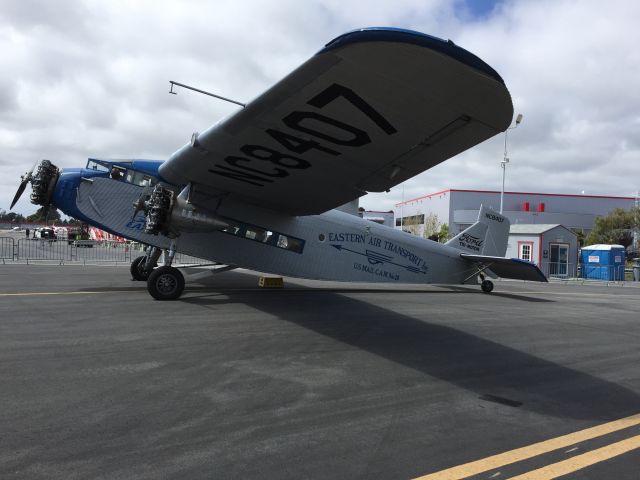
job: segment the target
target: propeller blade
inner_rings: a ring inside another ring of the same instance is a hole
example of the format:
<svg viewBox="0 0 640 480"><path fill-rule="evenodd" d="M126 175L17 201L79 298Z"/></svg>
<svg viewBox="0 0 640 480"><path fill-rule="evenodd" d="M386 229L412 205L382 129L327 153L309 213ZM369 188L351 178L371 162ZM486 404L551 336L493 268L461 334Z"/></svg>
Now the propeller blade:
<svg viewBox="0 0 640 480"><path fill-rule="evenodd" d="M34 171L38 163L37 161L33 166L30 171L26 172L22 177L22 179L18 189L14 197L10 207L10 211L12 209L20 198L26 188L26 186L32 178L33 171Z"/></svg>
<svg viewBox="0 0 640 480"><path fill-rule="evenodd" d="M26 188L28 181L29 180L23 180L20 184L20 185L16 193L10 206L10 210L12 209L20 198Z"/></svg>
<svg viewBox="0 0 640 480"><path fill-rule="evenodd" d="M137 201L133 203L134 211L131 220L133 221L138 213L143 210L144 210L145 206L145 202L148 198L151 187L149 186L145 186L140 196Z"/></svg>

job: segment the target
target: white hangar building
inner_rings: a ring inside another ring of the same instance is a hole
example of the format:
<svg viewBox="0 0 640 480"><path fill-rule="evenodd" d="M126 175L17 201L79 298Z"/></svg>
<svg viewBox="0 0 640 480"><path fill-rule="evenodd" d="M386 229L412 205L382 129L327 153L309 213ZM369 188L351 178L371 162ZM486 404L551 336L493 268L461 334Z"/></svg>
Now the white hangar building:
<svg viewBox="0 0 640 480"><path fill-rule="evenodd" d="M504 192L503 214L510 219L511 225L522 224L535 224L560 225L575 231L589 232L593 227L597 216L605 216L616 208L630 209L635 205L636 197L626 197L519 192ZM394 208L396 228L415 222L424 225L425 218L432 214L436 214L440 224L448 224L450 234L457 234L476 222L480 205L484 205L497 211L500 211L500 191L494 191L448 189L396 204Z"/></svg>

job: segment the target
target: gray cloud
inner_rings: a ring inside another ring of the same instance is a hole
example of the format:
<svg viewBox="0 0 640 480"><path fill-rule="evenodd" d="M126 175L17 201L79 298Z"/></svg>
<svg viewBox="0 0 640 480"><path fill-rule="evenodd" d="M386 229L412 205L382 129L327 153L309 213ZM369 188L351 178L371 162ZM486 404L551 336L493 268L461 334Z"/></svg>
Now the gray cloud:
<svg viewBox="0 0 640 480"><path fill-rule="evenodd" d="M308 1L135 1L74 1L62 2L11 0L0 3L0 72L0 167L0 208L7 208L22 173L39 158L49 158L62 167L83 165L88 156L108 157L165 158L187 141L193 131L202 131L236 108L182 90L178 96L167 96L168 80L182 81L241 100L250 100L302 63L335 36L355 28L384 25L413 29L452 40L483 58L498 70L512 93L515 109L526 116L522 125L508 134L510 163L507 173L508 190L628 195L640 188L640 55L639 4L630 0L598 1L526 0L498 2L493 10L477 19L462 1L418 0L357 2L345 0ZM370 194L361 201L367 208L387 210L402 199L402 189L406 199L448 188L500 189L503 139L501 135L393 189L389 194ZM23 198L17 210L28 214L35 209Z"/></svg>

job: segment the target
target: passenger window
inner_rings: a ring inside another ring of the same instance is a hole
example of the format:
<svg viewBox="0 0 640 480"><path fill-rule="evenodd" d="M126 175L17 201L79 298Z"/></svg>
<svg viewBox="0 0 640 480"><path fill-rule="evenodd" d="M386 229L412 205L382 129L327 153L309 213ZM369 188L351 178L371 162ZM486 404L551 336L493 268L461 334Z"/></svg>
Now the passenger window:
<svg viewBox="0 0 640 480"><path fill-rule="evenodd" d="M238 222L235 224L231 223L221 231L229 234L265 244L282 249L292 251L298 253L302 253L304 246L304 240L299 239L265 229L257 226Z"/></svg>
<svg viewBox="0 0 640 480"><path fill-rule="evenodd" d="M139 172L132 170L127 170L126 173L125 181L132 184L145 187L147 186L151 186L157 183L155 178L149 175Z"/></svg>
<svg viewBox="0 0 640 480"><path fill-rule="evenodd" d="M288 244L288 240L286 236L284 235L279 235L277 246L279 248L287 249Z"/></svg>
<svg viewBox="0 0 640 480"><path fill-rule="evenodd" d="M287 244L286 249L292 251L299 253L301 253L303 245L303 243L301 240L294 238L287 238Z"/></svg>
<svg viewBox="0 0 640 480"><path fill-rule="evenodd" d="M275 237L274 233L270 231L266 231L266 233L265 237L263 241L264 243L273 244Z"/></svg>

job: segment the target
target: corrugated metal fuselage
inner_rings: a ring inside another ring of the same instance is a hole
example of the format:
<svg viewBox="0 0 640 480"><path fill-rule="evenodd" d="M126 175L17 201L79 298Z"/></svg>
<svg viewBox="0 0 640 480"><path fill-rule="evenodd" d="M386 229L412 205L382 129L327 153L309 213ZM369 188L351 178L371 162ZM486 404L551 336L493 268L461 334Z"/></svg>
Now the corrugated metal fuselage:
<svg viewBox="0 0 640 480"><path fill-rule="evenodd" d="M202 233L183 233L177 239L177 251L216 262L234 265L259 271L304 278L343 281L416 283L460 283L474 271L475 267L461 258L457 249L424 239L336 210L313 216L292 216L248 204L225 199L216 204L214 213L240 228ZM76 216L80 215L88 222L130 239L167 249L171 241L167 237L144 234L142 213L132 219L133 203L141 193L141 187L102 177L95 177L90 181L79 181L73 209Z"/></svg>

